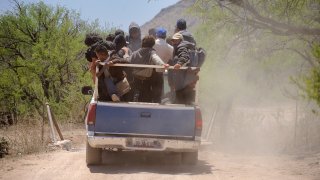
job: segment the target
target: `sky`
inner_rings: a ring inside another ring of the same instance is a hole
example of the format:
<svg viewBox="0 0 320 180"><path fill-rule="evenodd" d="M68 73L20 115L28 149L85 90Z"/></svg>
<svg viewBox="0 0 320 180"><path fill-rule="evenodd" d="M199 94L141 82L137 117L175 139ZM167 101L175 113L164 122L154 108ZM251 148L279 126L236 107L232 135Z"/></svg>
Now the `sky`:
<svg viewBox="0 0 320 180"><path fill-rule="evenodd" d="M152 1L144 0L42 0L47 4L54 5L52 6L59 5L75 10L81 14L81 18L90 22L98 19L101 26L104 27L115 27L120 28L127 32L129 24L133 21L137 23L141 26L142 25L153 18L161 9L177 3L180 0L150 0ZM13 5L12 0L0 0L0 14L8 10L12 10ZM38 2L41 0L19 0L19 2L30 3Z"/></svg>

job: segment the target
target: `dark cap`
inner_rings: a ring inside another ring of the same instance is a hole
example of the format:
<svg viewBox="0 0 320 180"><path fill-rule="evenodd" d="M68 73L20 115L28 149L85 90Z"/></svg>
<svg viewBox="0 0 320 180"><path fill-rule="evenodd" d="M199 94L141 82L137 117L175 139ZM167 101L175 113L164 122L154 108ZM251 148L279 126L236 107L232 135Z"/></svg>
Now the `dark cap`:
<svg viewBox="0 0 320 180"><path fill-rule="evenodd" d="M176 27L181 30L185 30L187 28L186 23L187 22L183 19L179 19L176 24Z"/></svg>

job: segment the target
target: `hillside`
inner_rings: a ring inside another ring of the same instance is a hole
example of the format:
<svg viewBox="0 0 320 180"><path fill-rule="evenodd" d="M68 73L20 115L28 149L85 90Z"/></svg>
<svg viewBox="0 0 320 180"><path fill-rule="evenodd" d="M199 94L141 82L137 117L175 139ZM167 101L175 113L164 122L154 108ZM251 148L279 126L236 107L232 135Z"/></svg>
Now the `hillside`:
<svg viewBox="0 0 320 180"><path fill-rule="evenodd" d="M175 27L176 21L181 18L187 19L186 20L188 29L192 29L197 26L199 22L196 17L189 14L187 14L187 10L195 3L195 0L182 0L173 5L163 9L153 18L152 19L141 26L142 33L143 35L147 35L149 29L161 26L167 29L169 35L173 34Z"/></svg>

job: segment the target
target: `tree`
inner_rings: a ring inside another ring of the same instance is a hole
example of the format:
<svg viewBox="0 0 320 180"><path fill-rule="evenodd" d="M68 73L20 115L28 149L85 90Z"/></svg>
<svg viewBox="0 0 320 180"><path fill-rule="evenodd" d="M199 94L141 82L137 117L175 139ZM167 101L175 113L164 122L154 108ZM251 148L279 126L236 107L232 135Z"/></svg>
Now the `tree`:
<svg viewBox="0 0 320 180"><path fill-rule="evenodd" d="M200 80L201 92L200 101L204 110L204 117L210 118L215 117L215 143L221 140L223 145L231 142L237 137L241 137L241 126L236 123L241 123L245 126L250 126L250 122L246 122L239 116L232 117L235 113L230 110L233 106L242 107L281 106L296 100L296 115L294 132L294 137L314 137L314 144L318 144L319 124L313 120L312 114L298 107L301 94L314 101L320 106L320 72L319 68L320 52L319 44L320 28L320 1L314 0L197 0L193 10L204 21L196 32L197 43L205 47L208 51L208 57L205 64L201 70ZM218 104L218 113L205 113L212 110L213 104ZM299 128L305 129L310 135L299 134ZM307 116L303 118L297 114L304 111ZM259 122L259 118L255 117L251 122ZM310 102L308 109L314 108ZM276 129L272 128L272 133L276 133ZM254 136L259 133L253 133L249 135ZM266 127L268 123L260 126ZM315 127L312 132L310 127ZM256 129L252 125L250 129ZM221 133L218 137L216 132ZM246 133L251 130L247 129Z"/></svg>
<svg viewBox="0 0 320 180"><path fill-rule="evenodd" d="M272 1L258 0L218 0L214 1L204 0L200 0L195 3L195 11L204 19L205 23L204 27L200 28L200 31L214 32L215 34L222 33L229 34L228 44L224 50L225 54L224 58L237 49L242 49L245 54L241 56L244 57L252 64L256 64L259 60L262 64L264 70L273 71L273 74L278 74L277 77L283 72L287 72L286 77L299 75L305 77L303 81L299 80L298 85L300 88L302 83L304 92L310 95L307 89L310 88L307 81L309 73L319 68L319 58L314 55L315 47L319 44L320 28L320 17L319 13L320 7L320 2L315 0L276 0ZM281 70L277 68L282 64L289 68L297 67L290 71L285 69ZM266 69L271 61L274 65L271 67L279 71L275 72L271 69ZM258 66L251 66L253 71ZM315 97L307 96L315 101Z"/></svg>
<svg viewBox="0 0 320 180"><path fill-rule="evenodd" d="M31 114L35 111L43 116L42 107L46 101L50 102L59 113L68 112L83 99L79 92L81 85L89 80L83 68L85 64L83 57L84 47L83 40L84 34L87 28L87 24L81 20L78 13L59 6L55 7L48 6L42 2L31 4L25 4L14 0L14 10L8 11L0 16L0 55L0 101L11 108L17 108L21 114Z"/></svg>

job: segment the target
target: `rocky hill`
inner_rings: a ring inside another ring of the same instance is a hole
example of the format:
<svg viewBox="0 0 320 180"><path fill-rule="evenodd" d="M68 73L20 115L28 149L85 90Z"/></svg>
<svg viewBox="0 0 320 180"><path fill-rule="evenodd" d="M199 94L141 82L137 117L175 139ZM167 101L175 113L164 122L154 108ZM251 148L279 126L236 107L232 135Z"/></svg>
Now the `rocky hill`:
<svg viewBox="0 0 320 180"><path fill-rule="evenodd" d="M199 22L197 18L186 11L194 4L196 0L181 0L175 4L163 9L152 19L143 25L141 27L142 33L143 35L147 35L149 29L159 27L163 27L167 29L168 33L168 35L172 35L174 32L175 26L178 19L182 18L186 19L188 29L192 30L195 26L196 27Z"/></svg>

